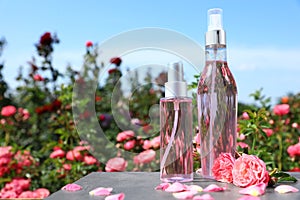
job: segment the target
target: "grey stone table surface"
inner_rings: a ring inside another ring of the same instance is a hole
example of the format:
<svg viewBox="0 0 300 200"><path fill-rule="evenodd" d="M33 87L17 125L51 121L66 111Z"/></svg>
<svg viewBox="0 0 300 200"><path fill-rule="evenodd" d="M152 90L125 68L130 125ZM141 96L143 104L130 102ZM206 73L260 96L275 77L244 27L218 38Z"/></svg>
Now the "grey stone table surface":
<svg viewBox="0 0 300 200"><path fill-rule="evenodd" d="M167 200L176 199L169 193L155 190L154 188L161 183L158 172L94 172L80 179L74 183L81 185L83 189L75 192L71 192L60 190L50 195L46 200L66 200L70 199L75 200L89 200L104 199L104 197L89 196L89 191L98 187L113 187L113 194L124 192L125 196L125 200ZM244 196L239 193L240 188L239 188L231 184L217 182L212 180L202 178L199 174L195 174L193 182L185 183L188 184L194 184L199 185L204 188L210 184L214 183L220 186L225 186L228 188L223 192L211 192L210 195L217 200L236 200ZM300 192L295 193L281 194L274 192L274 188L267 188L266 193L259 198L262 200L277 200L281 199L292 200L300 200ZM300 189L300 173L292 173L298 180L298 182L288 184Z"/></svg>

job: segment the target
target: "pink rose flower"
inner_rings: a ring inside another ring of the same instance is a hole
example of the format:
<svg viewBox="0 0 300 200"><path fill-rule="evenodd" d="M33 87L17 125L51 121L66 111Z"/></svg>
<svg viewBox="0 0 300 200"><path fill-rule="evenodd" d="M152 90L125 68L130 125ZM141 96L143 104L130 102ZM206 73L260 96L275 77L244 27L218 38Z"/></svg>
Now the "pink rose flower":
<svg viewBox="0 0 300 200"><path fill-rule="evenodd" d="M83 157L82 156L80 152L78 151L77 151L72 150L68 151L66 155L66 159L71 161L78 160L78 161L82 160Z"/></svg>
<svg viewBox="0 0 300 200"><path fill-rule="evenodd" d="M158 137L154 137L151 141L151 144L154 149L155 147L155 149L160 147L160 136L156 136Z"/></svg>
<svg viewBox="0 0 300 200"><path fill-rule="evenodd" d="M18 112L21 116L23 120L25 120L29 119L30 115L29 111L26 109L22 108L18 108Z"/></svg>
<svg viewBox="0 0 300 200"><path fill-rule="evenodd" d="M34 80L37 81L44 81L44 79L41 75L37 74L36 73L33 77Z"/></svg>
<svg viewBox="0 0 300 200"><path fill-rule="evenodd" d="M72 169L72 165L70 164L63 164L63 169L67 171L70 171Z"/></svg>
<svg viewBox="0 0 300 200"><path fill-rule="evenodd" d="M50 195L50 191L48 189L44 188L39 188L35 190L34 191L34 192L37 196L37 198L41 198L42 199L48 197Z"/></svg>
<svg viewBox="0 0 300 200"><path fill-rule="evenodd" d="M299 143L298 143L294 145L289 146L287 150L288 153L290 157L300 156L300 136L299 138Z"/></svg>
<svg viewBox="0 0 300 200"><path fill-rule="evenodd" d="M55 158L63 158L65 156L65 152L63 150L59 149L54 151L50 154L50 158L54 159Z"/></svg>
<svg viewBox="0 0 300 200"><path fill-rule="evenodd" d="M127 141L124 145L124 149L126 150L130 150L134 148L136 144L136 141L134 140L129 140L131 141Z"/></svg>
<svg viewBox="0 0 300 200"><path fill-rule="evenodd" d="M1 114L2 116L7 117L14 115L16 112L16 107L11 105L3 107L2 106Z"/></svg>
<svg viewBox="0 0 300 200"><path fill-rule="evenodd" d="M30 199L34 198L38 198L38 196L35 192L29 191L25 191L21 193L18 197L19 198L32 198Z"/></svg>
<svg viewBox="0 0 300 200"><path fill-rule="evenodd" d="M15 191L6 191L2 193L1 191L1 198L6 199L18 198L17 197L17 195Z"/></svg>
<svg viewBox="0 0 300 200"><path fill-rule="evenodd" d="M242 119L247 120L249 120L250 119L248 113L247 112L243 112L242 117Z"/></svg>
<svg viewBox="0 0 300 200"><path fill-rule="evenodd" d="M288 114L290 110L290 108L289 104L278 104L280 105L275 105L274 109L273 110L274 114L280 116L282 116Z"/></svg>
<svg viewBox="0 0 300 200"><path fill-rule="evenodd" d="M30 152L25 150L26 151L20 152L22 151L18 151L14 156L14 158L17 162L17 169L22 169L25 165L26 167L31 166L34 161L33 157L30 154Z"/></svg>
<svg viewBox="0 0 300 200"><path fill-rule="evenodd" d="M267 129L263 129L263 130L266 134L269 138L272 134L273 136L273 132L274 133L272 129L266 128Z"/></svg>
<svg viewBox="0 0 300 200"><path fill-rule="evenodd" d="M117 135L117 138L116 138L118 142L123 142L121 141L127 140L133 137L134 137L135 133L133 131L129 130L121 132Z"/></svg>
<svg viewBox="0 0 300 200"><path fill-rule="evenodd" d="M84 156L83 162L87 164L88 165L92 165L97 163L97 159L92 156L91 156L85 155L87 156Z"/></svg>
<svg viewBox="0 0 300 200"><path fill-rule="evenodd" d="M108 172L116 172L125 171L125 170L127 166L127 161L124 159L120 157L116 157L111 159L107 162L105 169Z"/></svg>
<svg viewBox="0 0 300 200"><path fill-rule="evenodd" d="M143 149L145 149L146 150L151 148L152 146L151 141L149 140L145 140L143 143Z"/></svg>
<svg viewBox="0 0 300 200"><path fill-rule="evenodd" d="M231 154L229 153L221 153L217 159L215 161L213 166L212 171L214 178L218 181L230 183L232 183L233 179L232 175L232 171L235 160Z"/></svg>
<svg viewBox="0 0 300 200"><path fill-rule="evenodd" d="M256 156L244 154L236 160L234 164L232 172L233 178L233 184L240 187L246 187L262 183L268 184L269 179L269 175L267 169L266 171L266 167L265 163Z"/></svg>
<svg viewBox="0 0 300 200"><path fill-rule="evenodd" d="M249 145L243 142L237 142L237 146L239 146L244 149L245 148L249 148Z"/></svg>
<svg viewBox="0 0 300 200"><path fill-rule="evenodd" d="M142 152L136 156L134 156L134 163L137 164L144 164L152 162L155 159L156 153L154 150L150 149L148 150L146 150Z"/></svg>

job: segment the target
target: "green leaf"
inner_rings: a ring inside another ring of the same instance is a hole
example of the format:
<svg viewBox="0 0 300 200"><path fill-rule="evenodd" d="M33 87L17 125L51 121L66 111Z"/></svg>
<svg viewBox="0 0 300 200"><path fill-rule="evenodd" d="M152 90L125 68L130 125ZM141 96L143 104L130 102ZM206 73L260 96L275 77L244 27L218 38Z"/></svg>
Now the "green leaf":
<svg viewBox="0 0 300 200"><path fill-rule="evenodd" d="M279 178L277 182L279 183L282 182L297 182L297 179L295 177L291 176L287 177Z"/></svg>

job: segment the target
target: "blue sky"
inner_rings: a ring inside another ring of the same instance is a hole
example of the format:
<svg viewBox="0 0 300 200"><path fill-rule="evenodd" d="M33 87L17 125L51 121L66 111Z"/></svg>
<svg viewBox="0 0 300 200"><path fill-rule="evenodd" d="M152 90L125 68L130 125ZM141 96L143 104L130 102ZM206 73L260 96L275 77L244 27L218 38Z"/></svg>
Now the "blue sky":
<svg viewBox="0 0 300 200"><path fill-rule="evenodd" d="M242 0L217 0L205 1L193 0L189 1L169 0L162 1L156 0L146 1L112 0L108 1L92 0L79 1L61 0L42 1L38 0L0 0L0 37L4 36L8 43L0 60L6 62L4 71L5 79L11 85L15 84L14 79L20 66L28 67L26 63L36 54L34 45L45 31L56 32L62 42L55 47L54 66L63 70L69 62L74 68L80 68L83 60L82 56L85 52L85 41L90 40L100 44L113 36L123 32L146 27L154 27L170 29L181 33L204 46L204 35L207 29L207 10L214 7L219 7L223 9L224 28L227 34L228 62L238 84L239 100L243 102L254 102L248 95L256 90L262 88L266 96L271 96L273 100L290 92L296 93L300 92L300 80L299 76L300 68L300 0L283 1L267 0L254 0L250 1ZM129 59L126 64L130 65Z"/></svg>

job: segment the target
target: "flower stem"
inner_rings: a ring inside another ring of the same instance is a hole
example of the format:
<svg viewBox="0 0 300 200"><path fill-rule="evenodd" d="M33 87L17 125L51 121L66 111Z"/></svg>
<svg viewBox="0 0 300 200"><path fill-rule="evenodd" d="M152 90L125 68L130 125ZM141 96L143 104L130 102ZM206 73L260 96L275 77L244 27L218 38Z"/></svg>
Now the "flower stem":
<svg viewBox="0 0 300 200"><path fill-rule="evenodd" d="M278 136L277 137L279 144L279 152L277 160L278 160L278 170L281 171L282 169L282 152L283 148L282 141L282 137L280 133L276 135Z"/></svg>
<svg viewBox="0 0 300 200"><path fill-rule="evenodd" d="M5 146L8 146L9 144L10 136L8 131L6 131L5 134Z"/></svg>

